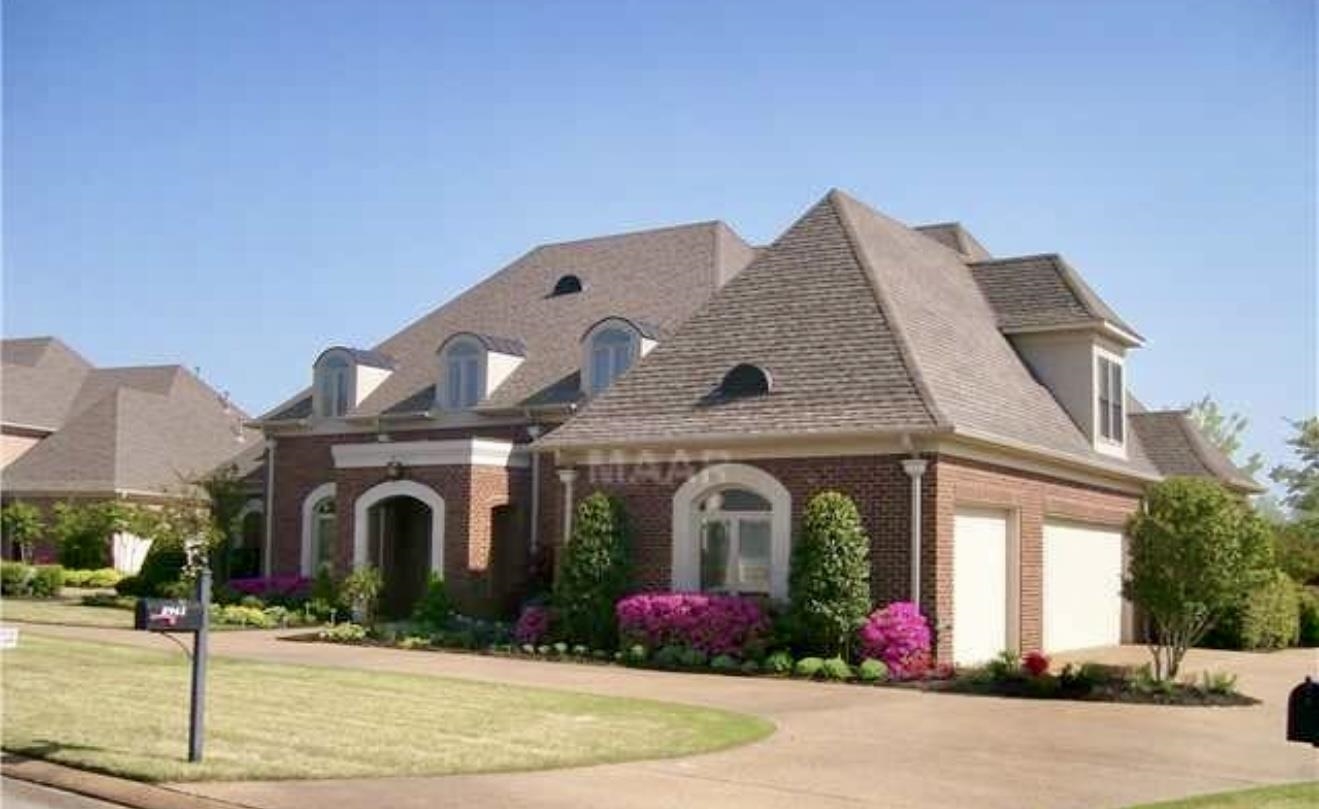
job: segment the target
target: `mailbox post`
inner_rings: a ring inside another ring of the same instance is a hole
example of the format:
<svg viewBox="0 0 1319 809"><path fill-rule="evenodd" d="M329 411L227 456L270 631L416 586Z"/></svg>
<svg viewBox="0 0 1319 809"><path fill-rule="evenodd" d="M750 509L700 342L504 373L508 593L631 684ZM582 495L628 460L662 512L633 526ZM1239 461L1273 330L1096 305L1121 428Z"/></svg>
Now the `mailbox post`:
<svg viewBox="0 0 1319 809"><path fill-rule="evenodd" d="M197 576L195 598L190 600L142 598L138 601L135 613L135 629L165 633L191 633L194 637L192 659L188 759L191 763L201 761L203 755L205 687L208 647L211 574L209 567L203 565Z"/></svg>

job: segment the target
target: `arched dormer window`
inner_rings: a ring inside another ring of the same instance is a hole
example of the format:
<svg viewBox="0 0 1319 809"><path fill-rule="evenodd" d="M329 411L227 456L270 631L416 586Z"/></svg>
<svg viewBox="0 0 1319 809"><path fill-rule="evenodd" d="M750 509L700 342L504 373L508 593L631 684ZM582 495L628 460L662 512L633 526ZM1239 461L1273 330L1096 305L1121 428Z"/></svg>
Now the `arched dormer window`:
<svg viewBox="0 0 1319 809"><path fill-rule="evenodd" d="M555 284L549 296L554 297L579 293L583 290L583 284L578 276L571 274L566 274L559 278Z"/></svg>
<svg viewBox="0 0 1319 809"><path fill-rule="evenodd" d="M315 396L316 402L316 413L323 417L340 417L346 414L350 406L350 391L352 387L352 366L348 359L338 353L328 353L322 357L315 370L316 380Z"/></svg>
<svg viewBox="0 0 1319 809"><path fill-rule="evenodd" d="M772 383L769 373L758 366L749 364L738 364L728 371L723 378L718 390L720 396L727 399L766 395L770 392Z"/></svg>
<svg viewBox="0 0 1319 809"><path fill-rule="evenodd" d="M442 404L446 410L461 410L473 407L482 398L485 350L474 342L467 340L455 340L446 347L443 357L443 380Z"/></svg>
<svg viewBox="0 0 1319 809"><path fill-rule="evenodd" d="M591 381L590 393L595 394L606 389L631 366L636 354L636 341L633 335L620 328L608 328L602 330L593 336L590 343Z"/></svg>

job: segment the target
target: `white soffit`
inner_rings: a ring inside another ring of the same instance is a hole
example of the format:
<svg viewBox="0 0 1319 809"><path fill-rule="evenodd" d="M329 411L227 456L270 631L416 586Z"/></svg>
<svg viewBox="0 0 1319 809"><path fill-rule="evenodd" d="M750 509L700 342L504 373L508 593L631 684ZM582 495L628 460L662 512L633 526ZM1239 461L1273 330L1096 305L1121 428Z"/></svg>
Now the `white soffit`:
<svg viewBox="0 0 1319 809"><path fill-rule="evenodd" d="M383 467L395 462L408 466L491 466L524 468L530 465L525 449L511 442L486 439L457 439L459 440L358 443L334 445L331 449L336 468L360 468Z"/></svg>

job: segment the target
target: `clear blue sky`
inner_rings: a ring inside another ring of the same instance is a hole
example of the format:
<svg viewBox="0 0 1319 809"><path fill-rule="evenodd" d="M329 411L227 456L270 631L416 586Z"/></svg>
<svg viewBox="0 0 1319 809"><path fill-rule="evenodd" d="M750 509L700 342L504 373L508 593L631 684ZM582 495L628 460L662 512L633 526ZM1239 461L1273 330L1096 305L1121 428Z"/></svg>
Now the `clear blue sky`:
<svg viewBox="0 0 1319 809"><path fill-rule="evenodd" d="M906 222L960 219L997 255L1060 251L1148 341L1129 371L1137 394L1153 405L1181 404L1210 392L1252 419L1251 447L1280 458L1286 418L1313 413L1315 402L1315 14L1312 2L625 3L5 0L4 7L4 335L58 334L99 364L184 362L256 413L307 383L314 355L331 343L370 345L538 243L699 219L724 218L752 242L769 240L831 186L839 186Z"/></svg>

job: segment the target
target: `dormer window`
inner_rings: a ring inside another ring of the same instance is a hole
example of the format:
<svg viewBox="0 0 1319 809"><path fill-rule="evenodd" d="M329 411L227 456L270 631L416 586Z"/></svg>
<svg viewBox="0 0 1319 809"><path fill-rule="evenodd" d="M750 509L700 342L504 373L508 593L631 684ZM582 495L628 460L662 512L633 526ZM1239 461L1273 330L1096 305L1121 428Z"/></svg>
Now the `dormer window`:
<svg viewBox="0 0 1319 809"><path fill-rule="evenodd" d="M459 410L471 408L480 400L483 387L483 361L484 349L472 342L463 340L453 342L446 351L444 357L445 379L443 403L445 408L451 410Z"/></svg>
<svg viewBox="0 0 1319 809"><path fill-rule="evenodd" d="M749 364L737 364L724 377L718 389L718 393L721 398L728 399L767 395L771 388L771 378L768 372L758 366Z"/></svg>
<svg viewBox="0 0 1319 809"><path fill-rule="evenodd" d="M555 284L551 292L550 297L554 297L579 293L583 291L583 284L578 276L572 274L568 274L559 278Z"/></svg>
<svg viewBox="0 0 1319 809"><path fill-rule="evenodd" d="M1122 363L1115 359L1104 355L1098 355L1096 364L1097 376L1096 387L1097 399L1098 436L1101 440L1120 445L1125 442L1125 396Z"/></svg>
<svg viewBox="0 0 1319 809"><path fill-rule="evenodd" d="M323 417L341 417L346 414L350 406L351 363L341 355L330 354L323 358L316 369L317 383L316 388L317 414Z"/></svg>
<svg viewBox="0 0 1319 809"><path fill-rule="evenodd" d="M591 344L591 393L599 393L607 388L631 366L636 352L634 336L623 330L616 328L608 328L595 335Z"/></svg>

